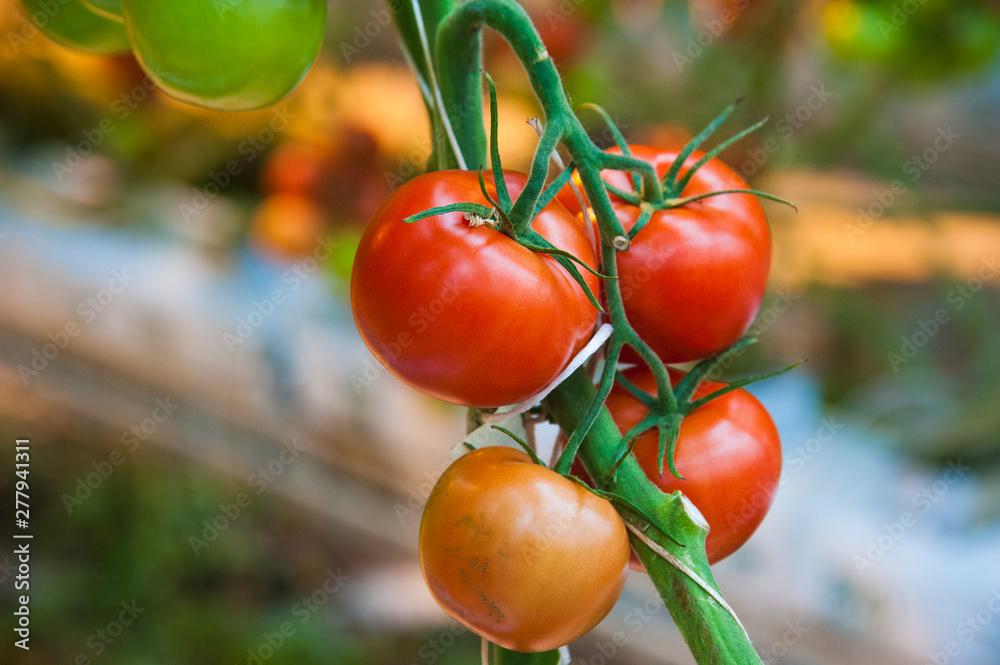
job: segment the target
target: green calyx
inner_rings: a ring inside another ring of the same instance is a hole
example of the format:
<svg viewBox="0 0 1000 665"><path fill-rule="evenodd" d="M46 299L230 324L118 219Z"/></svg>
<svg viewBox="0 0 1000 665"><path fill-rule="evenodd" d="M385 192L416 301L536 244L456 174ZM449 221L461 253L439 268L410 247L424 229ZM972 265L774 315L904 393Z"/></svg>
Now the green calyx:
<svg viewBox="0 0 1000 665"><path fill-rule="evenodd" d="M658 181L659 187L651 187L641 180L637 172L631 172L633 191L629 192L604 181L604 187L612 195L632 205L642 207L642 215L628 235L632 240L649 220L653 211L682 207L695 202L723 194L750 194L788 205L797 211L797 207L787 200L759 190L751 189L726 189L685 197L681 195L698 170L736 142L762 127L768 122L768 117L730 137L703 155L698 161L681 174L686 161L731 115L743 98L732 103L684 146L666 174ZM581 108L596 112L604 122L623 155L631 157L630 148L617 126L605 110L596 104L585 104Z"/></svg>

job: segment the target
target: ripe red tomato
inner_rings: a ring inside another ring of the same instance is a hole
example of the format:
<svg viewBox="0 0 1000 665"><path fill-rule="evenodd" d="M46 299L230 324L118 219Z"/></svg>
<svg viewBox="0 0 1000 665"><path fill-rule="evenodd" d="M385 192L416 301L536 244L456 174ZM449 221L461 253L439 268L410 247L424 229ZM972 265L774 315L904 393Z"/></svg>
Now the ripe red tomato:
<svg viewBox="0 0 1000 665"><path fill-rule="evenodd" d="M677 470L686 480L678 480L666 468L661 478L658 471L659 433L655 428L641 435L633 450L635 457L650 479L668 494L679 489L696 505L710 526L705 546L709 562L714 563L726 557L743 545L761 523L771 504L780 479L782 459L779 435L769 414L756 398L744 389L738 389L709 402L686 416L682 422L674 457ZM616 385L606 401L607 408L623 434L649 413L646 407L626 390ZM652 373L644 366L625 371L625 376L643 390L655 394L656 386ZM723 387L722 383L704 381L692 397L698 399ZM671 377L675 384L684 374L671 369Z"/></svg>
<svg viewBox="0 0 1000 665"><path fill-rule="evenodd" d="M618 269L627 318L636 331L666 363L682 363L705 358L728 348L748 329L760 309L771 267L771 238L766 216L754 194L723 194L704 199L679 207L655 212L647 225L637 234L628 251L618 253ZM749 188L740 176L718 159L713 159L698 169L681 196L686 197L714 191ZM679 155L677 150L665 151L643 146L631 146L632 155L652 163L662 178ZM626 231L630 231L640 216L639 209L612 195L615 210ZM621 190L634 191L629 175L618 171L603 171L606 180ZM578 213L579 207L567 186L558 199ZM695 151L684 163L689 169L703 154Z"/></svg>
<svg viewBox="0 0 1000 665"><path fill-rule="evenodd" d="M605 617L620 596L628 573L629 543L626 529L612 505L574 482L534 463L522 451L504 447L487 447L472 452L456 460L442 475L428 498L420 528L419 547L421 567L432 596L448 614L478 634L506 648L522 652L538 652L558 648L584 635Z"/></svg>
<svg viewBox="0 0 1000 665"><path fill-rule="evenodd" d="M461 212L437 215L410 224L401 219L431 208L458 202L485 203L475 171L441 171L425 174L402 185L379 208L361 238L352 273L351 295L354 318L363 339L375 356L401 380L429 395L464 406L494 407L521 402L549 384L587 342L596 321L596 311L569 273L551 257L530 251L487 224L473 228ZM556 247L567 250L593 267L595 261L592 247L582 228L560 203L552 202L537 215L532 227ZM527 177L510 171L504 176L513 197L519 193ZM584 272L593 293L597 292L596 278Z"/></svg>

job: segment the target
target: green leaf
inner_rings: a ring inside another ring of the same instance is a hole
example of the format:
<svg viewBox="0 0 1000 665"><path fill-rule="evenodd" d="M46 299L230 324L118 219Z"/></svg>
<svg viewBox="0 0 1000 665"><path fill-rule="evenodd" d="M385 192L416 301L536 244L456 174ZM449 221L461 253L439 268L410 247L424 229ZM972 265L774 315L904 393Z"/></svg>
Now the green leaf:
<svg viewBox="0 0 1000 665"><path fill-rule="evenodd" d="M540 460L535 451L522 439L511 431L498 425L491 425L492 428L506 435L515 441L529 456L532 460L534 464L545 466L544 462Z"/></svg>
<svg viewBox="0 0 1000 665"><path fill-rule="evenodd" d="M768 122L769 118L767 117L748 128L743 130L720 144L707 153L687 171L683 177L676 183L675 190L678 195L682 193L688 183L699 168L712 159L728 147L745 136L755 131Z"/></svg>
<svg viewBox="0 0 1000 665"><path fill-rule="evenodd" d="M723 194L750 194L778 202L789 206L798 211L797 206L787 200L759 190L749 189L732 189L730 190L719 190L683 198L668 198L659 206L661 209L668 208L674 208L682 206L692 202Z"/></svg>
<svg viewBox="0 0 1000 665"><path fill-rule="evenodd" d="M684 376L673 389L679 402L688 402L703 380L728 358L759 341L755 337L748 335L740 338L726 350L701 361Z"/></svg>
<svg viewBox="0 0 1000 665"><path fill-rule="evenodd" d="M682 190L675 192L671 184L675 182L680 171L685 161L733 112L742 99L741 97L727 107L696 136L691 139L684 147L662 180L666 189L674 195L679 195Z"/></svg>
<svg viewBox="0 0 1000 665"><path fill-rule="evenodd" d="M778 376L788 372L802 364L801 360L778 371L753 376L733 382L724 388L717 390L694 402L692 402L684 408L685 412L689 413L695 410L701 406L717 398L753 383Z"/></svg>
<svg viewBox="0 0 1000 665"><path fill-rule="evenodd" d="M562 172L559 177L547 186L535 204L532 216L534 218L540 210L541 210L551 202L562 188L570 181L572 174L575 170L575 166L571 162Z"/></svg>
<svg viewBox="0 0 1000 665"><path fill-rule="evenodd" d="M506 212L500 205L489 193L486 187L483 168L480 168L478 172L478 178L482 194L494 208L499 218L501 232L513 239L517 241L517 234ZM496 181L497 172L494 171L495 182L503 182L502 173L500 179Z"/></svg>
<svg viewBox="0 0 1000 665"><path fill-rule="evenodd" d="M649 203L643 201L640 205L640 216L631 230L628 235L630 240L634 239L639 232L646 226L651 219L654 209Z"/></svg>
<svg viewBox="0 0 1000 665"><path fill-rule="evenodd" d="M444 206L435 207L404 218L400 221L411 224L433 216L455 212L472 213L484 219L495 219L495 209L480 204L472 203L455 203Z"/></svg>
<svg viewBox="0 0 1000 665"><path fill-rule="evenodd" d="M582 104L582 108L588 109L597 113L605 123L610 131L614 139L616 144L621 151L623 155L631 156L631 151L627 142L614 121L603 107L593 103ZM633 171L631 174L634 190L637 193L642 191L641 177Z"/></svg>
<svg viewBox="0 0 1000 665"><path fill-rule="evenodd" d="M498 144L498 109L496 88L493 79L485 70L481 70L487 82L490 96L490 118L491 124L490 145L492 170L501 210L506 213L510 211L512 203L504 178Z"/></svg>

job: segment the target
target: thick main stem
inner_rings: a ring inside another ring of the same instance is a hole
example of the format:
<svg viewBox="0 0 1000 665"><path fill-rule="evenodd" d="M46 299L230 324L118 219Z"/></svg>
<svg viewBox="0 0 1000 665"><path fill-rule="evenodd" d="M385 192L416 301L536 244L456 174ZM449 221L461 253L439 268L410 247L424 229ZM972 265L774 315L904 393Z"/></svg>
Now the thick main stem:
<svg viewBox="0 0 1000 665"><path fill-rule="evenodd" d="M632 543L677 626L699 664L761 665L761 661L739 621L697 581L650 549L632 533ZM717 591L717 586L711 573L704 548L705 529L697 524L686 511L679 495L665 495L648 478L634 458L627 458L619 469L614 494L623 497L633 506L665 528L681 545L671 541L654 527L645 531L648 537L686 565L705 584ZM586 372L578 371L554 391L546 401L547 408L560 426L568 432L582 418L596 393ZM580 451L581 459L592 477L604 477L615 461L614 452L621 439L616 425L605 408L591 428ZM621 512L626 519L635 519L636 515L627 508Z"/></svg>

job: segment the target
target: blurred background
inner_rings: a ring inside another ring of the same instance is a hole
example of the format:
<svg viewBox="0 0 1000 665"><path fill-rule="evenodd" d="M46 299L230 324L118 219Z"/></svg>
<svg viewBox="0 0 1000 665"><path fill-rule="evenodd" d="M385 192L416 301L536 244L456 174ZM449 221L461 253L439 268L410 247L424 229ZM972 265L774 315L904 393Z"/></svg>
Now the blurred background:
<svg viewBox="0 0 1000 665"><path fill-rule="evenodd" d="M0 0L0 434L5 449L0 494L14 512L14 440L31 440L31 651L14 650L9 629L0 646L0 661L44 665L59 663L379 663L404 665L478 662L478 640L442 615L424 589L415 555L422 502L464 431L463 412L402 387L370 357L354 330L346 291L359 232L383 197L420 170L431 148L423 106L381 2L330 2L325 50L298 89L276 106L251 113L216 113L180 104L156 91L132 58L77 54L40 36L19 40L25 21L12 0ZM730 379L804 360L799 370L753 388L775 416L785 447L785 474L772 512L747 547L715 567L719 583L768 663L996 664L1000 636L1000 2L978 0L525 0L575 100L603 104L630 140L666 146L681 144L737 97L745 98L720 137L769 115L767 126L729 148L723 157L754 186L796 202L799 212L767 202L776 251L770 293L753 328L762 343L726 364ZM571 647L575 663L691 663L691 658L645 577L633 573L622 602L597 631ZM527 168L536 136L524 121L540 111L507 44L488 35L486 63L499 88L501 144L506 167ZM7 623L15 604L16 557L6 544L0 551L0 594ZM593 117L584 116L599 143L611 138Z"/></svg>

